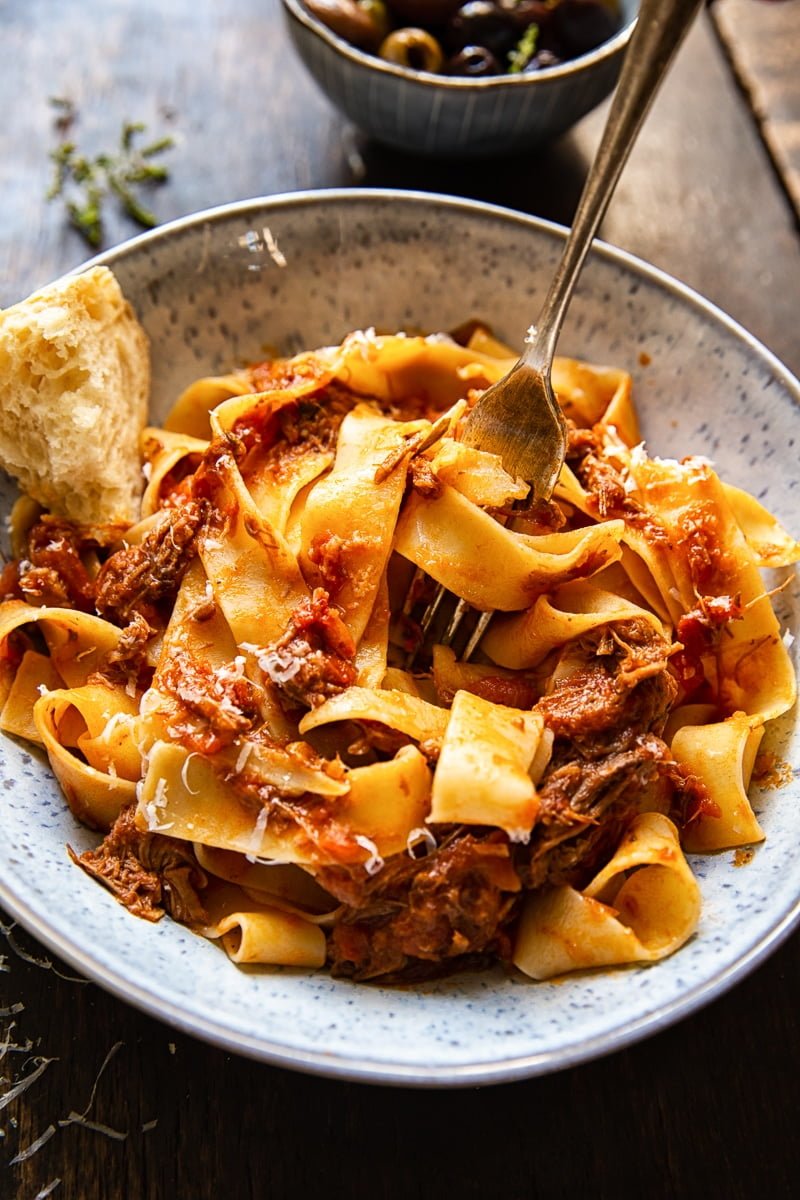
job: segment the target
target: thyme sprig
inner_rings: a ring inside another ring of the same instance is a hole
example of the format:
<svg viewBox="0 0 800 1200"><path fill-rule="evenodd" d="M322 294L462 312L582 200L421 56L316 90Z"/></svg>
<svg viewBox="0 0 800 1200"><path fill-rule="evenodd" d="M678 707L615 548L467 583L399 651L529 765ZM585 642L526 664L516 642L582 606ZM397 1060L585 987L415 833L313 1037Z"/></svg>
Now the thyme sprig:
<svg viewBox="0 0 800 1200"><path fill-rule="evenodd" d="M54 97L50 103L57 111L55 127L61 138L58 146L49 154L54 166L53 180L46 194L49 201L62 196L71 223L94 249L102 245L104 203L109 195L115 196L126 214L142 227L151 228L158 223L155 215L145 204L138 193L139 189L161 184L169 178L168 168L153 160L174 146L173 138L165 136L141 145L141 137L147 129L145 123L125 121L122 125L117 150L88 157L80 152L76 143L69 135L78 117L72 101Z"/></svg>
<svg viewBox="0 0 800 1200"><path fill-rule="evenodd" d="M517 44L508 55L508 74L514 74L521 73L533 58L536 52L539 34L539 27L535 24L529 24Z"/></svg>

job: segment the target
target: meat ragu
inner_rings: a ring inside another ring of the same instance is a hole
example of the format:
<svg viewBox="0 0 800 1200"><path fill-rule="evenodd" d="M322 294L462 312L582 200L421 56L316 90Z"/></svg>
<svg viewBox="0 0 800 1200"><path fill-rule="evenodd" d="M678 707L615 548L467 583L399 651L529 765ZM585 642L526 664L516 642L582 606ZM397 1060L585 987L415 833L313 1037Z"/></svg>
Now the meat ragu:
<svg viewBox="0 0 800 1200"><path fill-rule="evenodd" d="M259 653L259 664L277 689L285 706L291 709L305 709L316 706L355 683L358 674L354 665L356 645L338 610L331 605L328 593L323 588L316 588L309 601L305 601L294 610L285 633Z"/></svg>
<svg viewBox="0 0 800 1200"><path fill-rule="evenodd" d="M135 915L156 922L167 912L175 919L189 925L205 923L206 916L199 894L205 882L190 846L162 834L144 833L136 827L134 806L127 806L121 812L111 830L97 849L78 855L68 846L69 854L76 863L105 886Z"/></svg>
<svg viewBox="0 0 800 1200"><path fill-rule="evenodd" d="M463 828L448 831L441 845L421 858L389 864L372 879L363 870L323 869L318 878L345 906L335 923L331 943L332 972L362 980L386 975L395 980L440 975L463 953L471 966L481 954L508 962L512 943L506 929L514 917L522 891L560 884L581 885L607 860L632 817L653 800L654 789L668 806L677 768L659 735L677 687L663 665L662 672L627 688L620 665L625 653L618 648L617 656L607 656L565 680L535 705L555 737L551 762L538 787L543 809L527 845L512 845L502 833Z"/></svg>
<svg viewBox="0 0 800 1200"><path fill-rule="evenodd" d="M700 895L681 848L720 849L762 836L752 811L739 829L747 770L726 791L705 763L721 750L740 763L751 763L766 719L793 703L794 677L758 572L760 551L742 536L735 504L704 460L656 461L616 431L637 429L626 375L611 396L611 371L559 359L555 378L569 417L568 467L551 499L527 506L499 460L458 441L464 414L505 368L496 342L475 328L466 347L444 337L352 335L339 347L259 364L188 388L164 429L144 433L149 481L141 520L129 528L85 527L44 512L14 531L18 553L0 580L0 684L8 695L2 719L12 732L32 718L68 800L88 825L108 830L99 847L71 857L136 915L156 921L164 912L222 943L236 962L318 967L355 981L409 982L497 963L540 980L569 969L660 958L693 935ZM477 612L499 609L471 662L458 643L442 645L443 619L422 620L438 583ZM770 527L770 565L797 559L798 545L775 522ZM607 957L594 932L603 921L624 934L625 955ZM624 892L631 879L649 918L640 924ZM665 876L681 903L660 906Z"/></svg>

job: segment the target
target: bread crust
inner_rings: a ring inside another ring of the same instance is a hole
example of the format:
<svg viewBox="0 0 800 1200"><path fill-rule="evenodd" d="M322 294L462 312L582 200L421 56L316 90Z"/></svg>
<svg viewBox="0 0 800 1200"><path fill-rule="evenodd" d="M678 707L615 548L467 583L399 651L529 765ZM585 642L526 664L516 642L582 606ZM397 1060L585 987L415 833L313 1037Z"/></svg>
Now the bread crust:
<svg viewBox="0 0 800 1200"><path fill-rule="evenodd" d="M150 382L149 342L112 272L107 267L97 267L59 280L0 313L0 465L16 479L21 489L48 510L83 524L131 523L138 519L142 487L140 436L147 417Z"/></svg>

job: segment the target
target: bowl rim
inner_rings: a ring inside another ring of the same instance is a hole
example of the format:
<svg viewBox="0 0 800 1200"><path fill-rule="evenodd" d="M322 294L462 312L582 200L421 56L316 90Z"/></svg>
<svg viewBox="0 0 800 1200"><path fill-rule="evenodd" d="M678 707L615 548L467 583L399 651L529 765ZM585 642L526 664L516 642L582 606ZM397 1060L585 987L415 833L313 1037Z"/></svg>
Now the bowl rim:
<svg viewBox="0 0 800 1200"><path fill-rule="evenodd" d="M430 1067L383 1062L366 1057L342 1058L323 1051L296 1048L232 1030L209 1014L187 1013L176 1000L133 981L115 963L107 962L48 923L26 897L17 894L0 877L0 903L52 952L118 997L187 1034L198 1037L218 1047L277 1066L355 1082L425 1088L447 1088L512 1082L575 1066L619 1050L660 1031L711 1002L752 971L785 940L800 921L800 895L779 913L768 933L730 963L717 967L685 992L647 1012L615 1032L598 1034L563 1048L516 1055L511 1059L491 1058L466 1064ZM420 205L526 227L534 232L564 241L568 230L559 224L507 208L442 194L406 190L341 188L291 192L230 203L190 214L107 249L67 273L71 275L95 265L109 266L158 242L214 224L251 216L284 206L299 208L330 204L385 204ZM707 318L712 318L759 356L800 409L800 382L761 342L710 301L669 274L630 253L596 240L591 251L604 261L622 267L675 296Z"/></svg>
<svg viewBox="0 0 800 1200"><path fill-rule="evenodd" d="M612 60L625 49L636 24L639 9L615 34L593 50L568 61L530 74L496 75L471 78L438 74L422 70L413 70L387 61L359 49L332 31L308 10L302 0L280 0L288 19L292 19L325 44L336 54L360 68L380 75L424 87L431 84L455 92L471 91L479 93L526 85L543 87L548 83L578 74L598 64Z"/></svg>

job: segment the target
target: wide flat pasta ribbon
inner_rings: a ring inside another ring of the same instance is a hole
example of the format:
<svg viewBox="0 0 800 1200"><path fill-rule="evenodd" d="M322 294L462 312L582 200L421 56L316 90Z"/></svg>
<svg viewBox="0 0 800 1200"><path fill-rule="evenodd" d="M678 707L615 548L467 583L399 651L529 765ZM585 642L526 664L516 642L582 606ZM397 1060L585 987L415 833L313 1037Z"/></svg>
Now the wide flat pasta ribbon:
<svg viewBox="0 0 800 1200"><path fill-rule="evenodd" d="M357 673L356 682L359 686L374 689L380 688L386 674L391 612L389 602L388 585L384 574L381 582L366 627L357 647L355 665Z"/></svg>
<svg viewBox="0 0 800 1200"><path fill-rule="evenodd" d="M538 595L574 578L590 576L621 556L620 541L624 528L623 521L608 521L583 528L536 537L512 532L470 502L455 489L445 486L436 498L427 499L412 493L404 507L395 534L395 549L452 592L480 610L514 611L529 607Z"/></svg>
<svg viewBox="0 0 800 1200"><path fill-rule="evenodd" d="M800 561L800 542L791 537L776 518L749 493L724 482L721 486L735 518L759 566L766 568L777 568L790 565Z"/></svg>
<svg viewBox="0 0 800 1200"><path fill-rule="evenodd" d="M303 735L321 726L337 721L365 720L377 722L419 741L439 741L444 734L449 718L449 711L405 692L385 689L378 691L360 687L351 687L331 697L304 715L299 724L299 732Z"/></svg>
<svg viewBox="0 0 800 1200"><path fill-rule="evenodd" d="M232 374L224 376L204 377L194 381L183 391L173 406L164 423L164 429L175 434L186 435L208 441L212 435L209 418L210 411L231 397L250 394L252 390L250 383L243 375Z"/></svg>
<svg viewBox="0 0 800 1200"><path fill-rule="evenodd" d="M703 811L684 828L682 838L686 851L699 853L761 842L765 838L748 798L747 793L756 753L763 735L763 723L739 711L721 722L702 725L683 725L675 732L671 742L671 751L676 760L692 775L700 779L716 809L716 813Z"/></svg>
<svg viewBox="0 0 800 1200"><path fill-rule="evenodd" d="M552 385L564 413L580 427L590 427L600 424L612 427L627 446L634 446L642 439L632 396L632 380L629 373L619 368L595 365L560 356L553 361Z"/></svg>
<svg viewBox="0 0 800 1200"><path fill-rule="evenodd" d="M641 437L632 395L632 380L629 373L616 367L600 366L557 355L552 364L551 381L559 403L566 414L580 426L591 426L601 423L614 427L629 446L637 444ZM512 348L498 340L483 327L478 327L467 342L470 349L501 360L503 373L511 369L519 356Z"/></svg>
<svg viewBox="0 0 800 1200"><path fill-rule="evenodd" d="M144 448L148 481L141 502L141 517L150 516L159 509L161 501L161 492L165 479L186 458L193 455L200 456L208 449L208 441L181 433L172 432L156 427L148 427L143 432L141 441Z"/></svg>
<svg viewBox="0 0 800 1200"><path fill-rule="evenodd" d="M42 743L33 716L35 703L43 692L59 689L63 686L63 681L56 670L50 657L28 649L23 655L19 666L10 683L0 713L0 727L3 731L28 740Z"/></svg>
<svg viewBox="0 0 800 1200"><path fill-rule="evenodd" d="M441 482L454 488L472 503L482 507L501 507L513 501L525 499L530 488L521 480L516 480L505 471L500 457L446 437L441 441L430 455L431 469Z"/></svg>
<svg viewBox="0 0 800 1200"><path fill-rule="evenodd" d="M81 686L89 677L107 664L109 654L118 648L122 630L102 618L72 609L56 607L35 607L20 601L13 600L0 604L0 647L11 633L29 623L38 624L44 636L55 668L68 687Z"/></svg>
<svg viewBox="0 0 800 1200"><path fill-rule="evenodd" d="M273 859L280 862L310 863L336 860L320 853L297 825L283 821L278 833L269 827L267 808L258 809L228 785L209 759L200 755L190 755L183 747L165 742L157 742L150 748L145 776L139 792L136 821L139 828L155 832L169 832L171 836L239 852L255 858Z"/></svg>
<svg viewBox="0 0 800 1200"><path fill-rule="evenodd" d="M135 800L136 784L141 767L135 739L135 722L136 706L122 690L98 685L47 692L37 702L34 709L34 719L41 741L45 748L53 771L76 818L95 829L108 830L123 807ZM71 710L77 710L88 729L88 735L77 738L78 747L93 761L82 761L65 745L61 725Z"/></svg>
<svg viewBox="0 0 800 1200"><path fill-rule="evenodd" d="M681 851L677 831L670 820L657 812L636 816L613 858L581 893L567 885L528 895L524 902L513 955L515 966L534 979L543 980L575 970L657 960L669 955L686 942L698 925L701 900L698 885Z"/></svg>
<svg viewBox="0 0 800 1200"><path fill-rule="evenodd" d="M299 915L257 900L236 888L223 885L210 888L203 898L208 914L208 923L199 930L209 939L219 939L230 959L239 964L259 964L309 968L317 968L324 965L326 954L325 935L319 926Z"/></svg>
<svg viewBox="0 0 800 1200"><path fill-rule="evenodd" d="M522 614L493 620L482 642L482 650L499 665L516 670L531 668L537 665L554 649L612 623L636 619L645 621L665 643L665 652L669 645L663 625L653 613L614 594L583 581L566 585L550 595L540 596L531 609Z"/></svg>
<svg viewBox="0 0 800 1200"><path fill-rule="evenodd" d="M205 875L232 884L265 903L297 913L316 923L326 923L339 904L315 880L310 873L298 865L258 861L236 852L195 843L194 852L198 863Z"/></svg>
<svg viewBox="0 0 800 1200"><path fill-rule="evenodd" d="M469 387L483 390L503 376L504 368L495 358L440 336L424 337L356 333L348 336L341 346L341 359L336 368L336 375L347 387L364 396L376 398L385 403L396 403L413 397L420 405L420 410L442 411L464 397Z"/></svg>
<svg viewBox="0 0 800 1200"><path fill-rule="evenodd" d="M737 604L738 616L727 621L709 656L721 709L731 712L739 710L768 720L790 709L796 698L796 681L775 613L766 593L755 556L742 533L718 477L705 460L692 458L680 463L631 455L629 469L637 487L639 500L656 513L668 536L657 540L651 547L653 569L669 611L690 612L702 597L728 597ZM666 570L659 580L657 560ZM671 587L667 582L669 575L675 580Z"/></svg>
<svg viewBox="0 0 800 1200"><path fill-rule="evenodd" d="M302 518L302 546L300 561L304 576L311 586L330 587L323 567L319 565L318 554L326 548L335 553L337 578L341 581L333 596L356 643L361 639L370 617L381 583L392 546L393 533L405 487L405 470L395 469L378 479L376 473L384 462L402 448L410 435L430 428L427 422L394 422L382 416L369 406L361 403L348 414L341 425L335 461L330 472L314 486L307 498Z"/></svg>
<svg viewBox="0 0 800 1200"><path fill-rule="evenodd" d="M495 704L469 692L459 690L453 700L434 776L429 821L435 824L455 823L496 826L504 830L512 841L527 841L541 805L530 772L544 729L544 719L537 713Z"/></svg>
<svg viewBox="0 0 800 1200"><path fill-rule="evenodd" d="M423 825L430 808L432 773L423 754L414 746L403 746L391 760L351 769L347 777L350 788L337 813L337 819L355 835L365 837L374 844L375 851L384 858L406 850L410 834Z"/></svg>
<svg viewBox="0 0 800 1200"><path fill-rule="evenodd" d="M218 509L226 519L226 529L218 534L207 533L200 536L198 551L216 599L220 605L237 643L265 644L276 639L284 633L294 610L309 593L304 583L296 560L282 536L259 511L245 486L232 455L224 451L215 463L220 485L214 498Z"/></svg>

